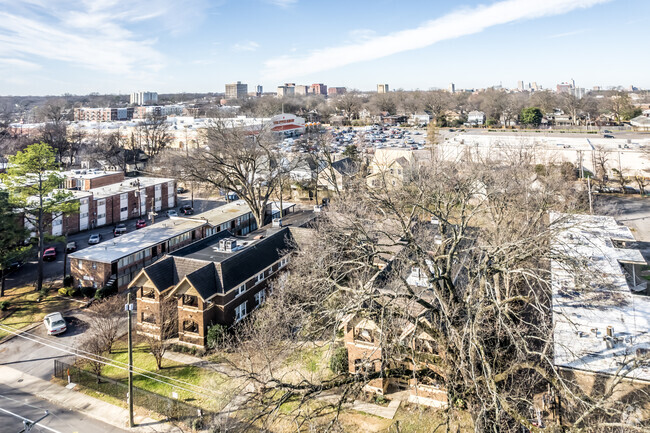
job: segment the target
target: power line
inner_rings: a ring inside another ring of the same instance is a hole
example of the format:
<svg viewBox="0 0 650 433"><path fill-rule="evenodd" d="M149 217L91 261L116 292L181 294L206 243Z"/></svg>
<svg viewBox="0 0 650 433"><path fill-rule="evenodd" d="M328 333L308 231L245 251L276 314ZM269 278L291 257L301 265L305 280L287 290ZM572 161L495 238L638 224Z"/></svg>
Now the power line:
<svg viewBox="0 0 650 433"><path fill-rule="evenodd" d="M9 330L2 329L24 339L61 351L90 361L96 362L123 370L129 372L128 368L114 363L114 360L92 354L93 358L75 352L64 348L54 346L48 343L27 337L21 333L17 332L10 328ZM200 394L206 397L213 398L216 396L208 394L195 390L188 389L178 385L164 381L140 372L136 372L134 373L160 383L164 384L192 393ZM211 390L192 384L152 372L147 372L155 375L187 384L210 393ZM0 329L8 326L6 325L0 324ZM102 359L109 359L111 362L107 362Z"/></svg>
<svg viewBox="0 0 650 433"><path fill-rule="evenodd" d="M113 366L117 368L122 368L121 366L113 364L119 364L128 368L128 364L123 362L99 355L94 354L90 352L81 349L75 348L73 352L68 351L69 347L57 342L52 342L45 337L39 336L26 331L24 332L19 332L19 330L8 325L0 324L0 327L10 328L10 332L20 337L25 338L22 334L26 334L36 339L40 339L42 341L30 340L43 345L81 357L80 353L92 356L92 360L98 359L105 360ZM141 371L135 373L143 375L149 374L180 383L210 392L210 390L191 383L167 376L138 367L133 366L132 368ZM177 386L170 383L169 386Z"/></svg>

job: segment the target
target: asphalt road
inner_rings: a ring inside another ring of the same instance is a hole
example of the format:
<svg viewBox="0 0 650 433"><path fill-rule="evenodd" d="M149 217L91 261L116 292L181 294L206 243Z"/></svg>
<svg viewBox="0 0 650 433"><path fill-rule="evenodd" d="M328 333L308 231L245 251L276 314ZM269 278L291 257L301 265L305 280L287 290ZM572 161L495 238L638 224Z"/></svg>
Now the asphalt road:
<svg viewBox="0 0 650 433"><path fill-rule="evenodd" d="M33 259L28 261L19 269L6 277L6 288L18 287L35 283L37 272L37 260ZM49 245L56 246L57 250L56 261L44 262L44 280L62 278L63 274L64 251L65 245L61 243ZM69 236L67 241L75 241L77 245L78 250L88 247L88 240L91 234L101 234L103 242L113 237L113 226L109 225L92 230L85 231ZM220 206L226 202L210 199L195 199L194 204L195 215ZM189 193L178 194L178 205L175 210L186 204L190 204L191 198ZM135 218L124 222L127 227L127 233L135 230L135 224L138 218ZM155 218L155 223L168 219L166 215L166 211L161 211ZM66 267L69 274L69 261Z"/></svg>
<svg viewBox="0 0 650 433"><path fill-rule="evenodd" d="M41 433L72 433L76 432L83 433L87 432L100 433L115 433L126 432L124 430L84 416L76 412L68 410L24 392L4 385L0 385L0 432L20 432L23 427L23 418L33 422L43 416L45 410L49 411L49 415L35 426L31 431Z"/></svg>

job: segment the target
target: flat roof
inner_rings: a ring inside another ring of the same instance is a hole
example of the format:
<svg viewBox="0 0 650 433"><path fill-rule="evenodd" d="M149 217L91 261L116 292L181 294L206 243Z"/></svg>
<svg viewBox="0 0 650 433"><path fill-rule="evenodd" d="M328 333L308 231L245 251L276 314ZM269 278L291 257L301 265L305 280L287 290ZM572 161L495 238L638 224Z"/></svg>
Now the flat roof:
<svg viewBox="0 0 650 433"><path fill-rule="evenodd" d="M176 180L172 178L142 177L138 177L134 178L127 178L121 182L87 190L92 193L95 199L99 199L119 194L137 190L137 183L139 179L139 187L143 188L154 185L174 181Z"/></svg>
<svg viewBox="0 0 650 433"><path fill-rule="evenodd" d="M635 292L644 288L639 277L633 284L632 277L620 264L642 265L647 263L638 250L617 247L614 241L636 242L629 228L618 224L613 217L603 216L554 214L550 217L559 230L553 241L552 248L560 255L574 260L581 269L577 271L563 261L555 260L551 261L555 364L559 366L607 374L627 373L630 378L650 380L650 366L640 367L631 372L626 365L634 360L637 349L650 349L650 296ZM613 327L613 340L606 339L608 326Z"/></svg>
<svg viewBox="0 0 650 433"><path fill-rule="evenodd" d="M198 221L180 217L172 217L167 220L131 232L112 239L108 239L96 245L78 251L69 255L72 258L104 263L113 263L121 258L154 246L173 237L203 226L205 222Z"/></svg>
<svg viewBox="0 0 650 433"><path fill-rule="evenodd" d="M87 170L72 170L61 172L61 174L67 178L84 179L93 179L116 174L123 173L119 171L108 171L101 169L89 169Z"/></svg>
<svg viewBox="0 0 650 433"><path fill-rule="evenodd" d="M250 208L244 200L237 200L196 215L192 217L194 220L201 219L213 226L217 226L236 218L247 214L251 212Z"/></svg>

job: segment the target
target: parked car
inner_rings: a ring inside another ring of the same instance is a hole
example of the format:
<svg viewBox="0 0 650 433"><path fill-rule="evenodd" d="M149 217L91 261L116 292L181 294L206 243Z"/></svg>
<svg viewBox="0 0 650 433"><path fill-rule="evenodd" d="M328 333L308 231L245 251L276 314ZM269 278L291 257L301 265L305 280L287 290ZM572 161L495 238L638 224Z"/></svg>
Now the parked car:
<svg viewBox="0 0 650 433"><path fill-rule="evenodd" d="M640 192L639 190L633 187L629 186L624 186L623 189L625 194L639 194Z"/></svg>
<svg viewBox="0 0 650 433"><path fill-rule="evenodd" d="M7 270L11 272L17 271L18 269L24 265L24 262L20 260L16 261L9 263Z"/></svg>
<svg viewBox="0 0 650 433"><path fill-rule="evenodd" d="M67 325L65 320L59 311L51 314L46 315L43 321L48 335L57 335L62 333L67 330Z"/></svg>
<svg viewBox="0 0 650 433"><path fill-rule="evenodd" d="M93 234L89 237L88 244L91 245L98 244L101 240L102 236L98 233L99 234Z"/></svg>
<svg viewBox="0 0 650 433"><path fill-rule="evenodd" d="M193 208L189 205L182 205L179 210L181 214L186 215L190 215L194 214Z"/></svg>
<svg viewBox="0 0 650 433"><path fill-rule="evenodd" d="M179 216L177 211L172 209L171 209L167 211L167 216L170 217L177 217Z"/></svg>
<svg viewBox="0 0 650 433"><path fill-rule="evenodd" d="M139 229L147 226L146 220L141 218L136 221L136 226L135 224L136 229Z"/></svg>
<svg viewBox="0 0 650 433"><path fill-rule="evenodd" d="M603 137L606 138L614 138L614 136L609 134L604 134Z"/></svg>
<svg viewBox="0 0 650 433"><path fill-rule="evenodd" d="M117 237L127 232L127 228L125 224L121 223L115 226L113 234L114 234L114 237Z"/></svg>
<svg viewBox="0 0 650 433"><path fill-rule="evenodd" d="M185 193L187 190L184 188L179 186L178 188L177 186L177 193L180 194Z"/></svg>
<svg viewBox="0 0 650 433"><path fill-rule="evenodd" d="M68 253L76 251L77 247L76 242L72 241L66 244L66 252Z"/></svg>
<svg viewBox="0 0 650 433"><path fill-rule="evenodd" d="M603 133L608 134L612 134L612 131L608 130L604 130Z"/></svg>
<svg viewBox="0 0 650 433"><path fill-rule="evenodd" d="M45 249L43 253L43 260L46 261L54 261L56 258L56 248L54 247L50 247L46 249Z"/></svg>

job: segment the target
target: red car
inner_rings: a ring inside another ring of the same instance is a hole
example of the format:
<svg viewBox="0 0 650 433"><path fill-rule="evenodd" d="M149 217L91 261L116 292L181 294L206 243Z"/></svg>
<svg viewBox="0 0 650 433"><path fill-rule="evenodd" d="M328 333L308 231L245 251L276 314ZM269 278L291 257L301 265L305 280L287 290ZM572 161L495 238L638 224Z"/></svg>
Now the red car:
<svg viewBox="0 0 650 433"><path fill-rule="evenodd" d="M43 260L46 261L54 261L56 258L56 253L57 255L56 248L54 247L50 247L46 249L45 249L43 253Z"/></svg>
<svg viewBox="0 0 650 433"><path fill-rule="evenodd" d="M145 220L144 219L140 219L136 221L136 229L140 229L141 228L146 227L147 224Z"/></svg>

